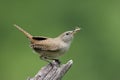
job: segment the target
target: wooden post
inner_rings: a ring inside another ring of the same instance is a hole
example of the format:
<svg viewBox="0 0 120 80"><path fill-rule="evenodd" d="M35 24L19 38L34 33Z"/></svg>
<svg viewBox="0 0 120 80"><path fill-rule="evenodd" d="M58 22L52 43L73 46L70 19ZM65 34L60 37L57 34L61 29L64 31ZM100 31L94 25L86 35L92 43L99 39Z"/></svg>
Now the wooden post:
<svg viewBox="0 0 120 80"><path fill-rule="evenodd" d="M42 68L33 78L29 78L26 80L61 80L62 78L65 74L70 68L72 66L73 62L74 61L70 60L65 64L59 65L57 62L53 61L51 66L51 64L49 64L43 67Z"/></svg>

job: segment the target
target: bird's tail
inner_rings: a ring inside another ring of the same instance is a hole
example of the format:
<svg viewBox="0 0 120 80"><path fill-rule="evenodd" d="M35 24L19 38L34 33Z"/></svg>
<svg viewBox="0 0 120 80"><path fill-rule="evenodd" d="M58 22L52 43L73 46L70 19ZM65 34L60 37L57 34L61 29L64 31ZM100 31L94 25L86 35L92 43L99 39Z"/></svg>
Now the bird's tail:
<svg viewBox="0 0 120 80"><path fill-rule="evenodd" d="M33 39L32 38L33 36L31 34L24 30L20 27L18 25L14 24L15 27L26 35L28 39L29 38L32 42Z"/></svg>

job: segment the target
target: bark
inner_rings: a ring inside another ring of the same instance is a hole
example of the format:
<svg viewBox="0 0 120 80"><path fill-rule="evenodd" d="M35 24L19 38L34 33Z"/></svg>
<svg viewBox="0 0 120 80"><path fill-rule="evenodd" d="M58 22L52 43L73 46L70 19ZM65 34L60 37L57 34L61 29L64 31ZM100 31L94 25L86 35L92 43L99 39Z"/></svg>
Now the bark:
<svg viewBox="0 0 120 80"><path fill-rule="evenodd" d="M39 70L39 71L33 78L29 78L26 80L61 80L62 78L70 68L72 66L73 62L74 61L70 60L65 64L59 65L57 62L53 61L52 64L53 65L49 64L41 68L41 70Z"/></svg>

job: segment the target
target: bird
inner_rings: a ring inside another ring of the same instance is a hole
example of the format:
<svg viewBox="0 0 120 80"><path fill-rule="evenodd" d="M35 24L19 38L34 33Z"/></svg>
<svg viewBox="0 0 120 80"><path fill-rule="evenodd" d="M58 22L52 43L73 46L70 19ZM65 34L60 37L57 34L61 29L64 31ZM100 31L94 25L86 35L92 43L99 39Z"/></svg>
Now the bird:
<svg viewBox="0 0 120 80"><path fill-rule="evenodd" d="M31 48L37 53L39 54L40 59L41 59L50 63L51 63L51 60L55 60L59 65L61 63L59 59L58 58L68 51L69 48L73 39L75 33L81 30L79 29L81 28L77 27L73 30L69 31L67 31L54 38L47 37L41 36L33 36L29 33L23 29L19 26L15 24L14 25L15 27L23 33L24 33L25 36L29 39Z"/></svg>

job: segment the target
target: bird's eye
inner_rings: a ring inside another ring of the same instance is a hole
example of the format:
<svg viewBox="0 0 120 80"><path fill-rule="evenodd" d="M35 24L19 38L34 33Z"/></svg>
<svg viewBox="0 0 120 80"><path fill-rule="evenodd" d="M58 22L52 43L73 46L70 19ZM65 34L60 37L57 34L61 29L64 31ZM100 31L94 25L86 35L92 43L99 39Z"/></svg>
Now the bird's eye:
<svg viewBox="0 0 120 80"><path fill-rule="evenodd" d="M66 35L69 35L69 33L66 33Z"/></svg>

